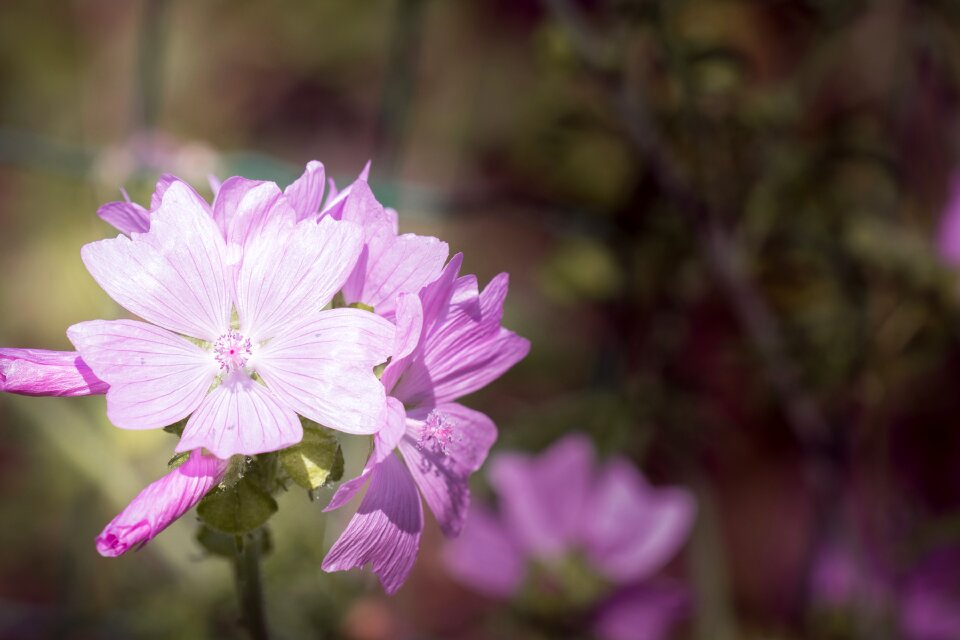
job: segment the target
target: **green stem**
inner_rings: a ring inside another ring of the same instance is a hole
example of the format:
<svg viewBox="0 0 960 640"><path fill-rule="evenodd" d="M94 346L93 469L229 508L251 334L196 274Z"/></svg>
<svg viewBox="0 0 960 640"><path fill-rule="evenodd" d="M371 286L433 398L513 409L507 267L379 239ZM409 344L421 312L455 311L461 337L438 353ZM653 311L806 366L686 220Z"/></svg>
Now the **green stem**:
<svg viewBox="0 0 960 640"><path fill-rule="evenodd" d="M260 568L261 551L263 544L263 529L258 529L252 532L236 538L237 545L234 563L235 583L238 595L243 623L254 640L270 640L266 620Z"/></svg>

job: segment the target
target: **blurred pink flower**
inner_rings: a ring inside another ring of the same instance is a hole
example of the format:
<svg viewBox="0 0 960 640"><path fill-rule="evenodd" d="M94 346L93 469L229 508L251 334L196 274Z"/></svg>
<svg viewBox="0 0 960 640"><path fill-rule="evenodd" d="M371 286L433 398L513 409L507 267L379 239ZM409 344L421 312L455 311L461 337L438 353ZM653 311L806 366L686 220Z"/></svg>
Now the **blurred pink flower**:
<svg viewBox="0 0 960 640"><path fill-rule="evenodd" d="M527 584L532 563L550 567L580 553L590 570L612 589L594 604L595 630L604 637L616 640L635 638L653 639L663 637L686 605L685 590L674 584L652 579L677 553L689 536L696 510L693 495L681 488L652 488L632 464L618 457L597 468L589 439L571 434L537 457L505 452L493 459L488 476L500 499L499 516L479 505L472 508L461 538L448 543L443 556L452 575L483 594L498 598L515 598Z"/></svg>
<svg viewBox="0 0 960 640"><path fill-rule="evenodd" d="M960 172L952 177L950 189L946 206L941 215L937 241L937 246L940 257L947 263L951 265L960 265Z"/></svg>
<svg viewBox="0 0 960 640"><path fill-rule="evenodd" d="M131 503L106 526L96 540L96 548L103 557L115 557L123 554L131 548L145 544L196 504L215 486L222 480L228 465L228 461L202 454L200 450L194 450L185 462L171 471L164 477L152 483L137 495Z"/></svg>
<svg viewBox="0 0 960 640"><path fill-rule="evenodd" d="M392 594L405 582L417 554L424 521L419 491L447 536L459 535L469 503L468 478L483 462L496 436L496 427L488 417L454 402L459 398L485 386L527 355L530 342L501 327L502 309L508 286L507 274L496 276L481 293L474 276L458 277L462 255L454 256L437 280L423 288L418 295L400 294L394 309L398 335L394 358L384 371L381 379L388 392L388 414L381 430L374 438L374 449L361 475L340 486L326 510L342 507L369 481L370 485L357 511L322 563L325 571L347 570L371 563L386 592Z"/></svg>
<svg viewBox="0 0 960 640"><path fill-rule="evenodd" d="M122 307L151 323L129 320L84 322L71 327L67 334L96 376L111 385L107 393L107 415L116 426L133 429L160 428L190 416L177 449L183 451L204 447L220 458L276 450L297 443L303 434L296 414L349 433L372 433L379 429L385 394L371 368L389 357L395 336L392 324L370 313L355 309L321 310L342 286L361 250L361 230L356 224L330 219L297 221L298 213L274 184L231 177L220 187L212 211L190 186L177 180L161 180L158 205L150 215L149 231L92 243L82 249L82 258L93 277ZM235 307L239 325L230 322ZM202 341L202 347L177 333ZM267 384L253 381L254 372Z"/></svg>
<svg viewBox="0 0 960 640"><path fill-rule="evenodd" d="M900 591L899 600L901 629L905 640L955 640L960 637L960 548L938 550L930 554L913 569L907 577Z"/></svg>
<svg viewBox="0 0 960 640"><path fill-rule="evenodd" d="M72 352L11 348L0 348L0 391L24 395L72 397L106 393L109 385L95 376L92 370L82 360L77 352Z"/></svg>

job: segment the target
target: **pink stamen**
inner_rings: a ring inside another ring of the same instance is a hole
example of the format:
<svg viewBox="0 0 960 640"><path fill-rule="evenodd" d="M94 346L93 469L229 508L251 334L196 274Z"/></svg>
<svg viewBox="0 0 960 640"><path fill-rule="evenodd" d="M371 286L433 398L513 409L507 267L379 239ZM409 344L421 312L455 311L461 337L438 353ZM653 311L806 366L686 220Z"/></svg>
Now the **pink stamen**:
<svg viewBox="0 0 960 640"><path fill-rule="evenodd" d="M449 455L449 448L452 443L460 438L455 429L457 425L446 414L434 409L428 415L419 439L418 445L421 449L430 444L434 450L445 455Z"/></svg>
<svg viewBox="0 0 960 640"><path fill-rule="evenodd" d="M214 344L214 354L222 369L227 372L243 369L252 353L252 345L250 340L234 329L220 336Z"/></svg>

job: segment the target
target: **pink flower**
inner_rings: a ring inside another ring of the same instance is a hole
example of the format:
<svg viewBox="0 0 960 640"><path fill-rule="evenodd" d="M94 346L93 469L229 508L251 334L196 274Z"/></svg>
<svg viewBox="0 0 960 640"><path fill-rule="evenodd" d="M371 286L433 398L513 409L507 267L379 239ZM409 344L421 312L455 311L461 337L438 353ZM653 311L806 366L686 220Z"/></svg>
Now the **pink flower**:
<svg viewBox="0 0 960 640"><path fill-rule="evenodd" d="M937 248L941 258L948 264L953 265L960 264L960 172L952 177L947 205L941 215L940 224L937 237Z"/></svg>
<svg viewBox="0 0 960 640"><path fill-rule="evenodd" d="M137 546L145 544L196 504L214 487L222 480L228 465L227 461L204 455L195 449L184 463L148 486L118 515L108 524L96 540L96 546L99 553L106 557L116 557Z"/></svg>
<svg viewBox="0 0 960 640"><path fill-rule="evenodd" d="M594 628L600 636L614 640L663 638L684 607L686 597L682 587L652 578L674 557L689 535L696 511L692 494L680 488L652 488L629 461L618 457L597 468L590 441L575 434L561 440L537 457L505 452L494 459L488 475L500 499L500 515L482 507L473 507L462 535L445 548L445 559L451 574L480 592L495 598L515 598L528 582L534 559L542 567L562 566L563 562L581 553L589 570L612 589L598 594L593 605Z"/></svg>
<svg viewBox="0 0 960 640"><path fill-rule="evenodd" d="M206 448L219 458L277 450L297 443L303 435L297 414L341 431L370 434L379 429L385 405L384 391L371 369L391 355L395 332L390 322L357 308L321 311L343 285L361 250L362 232L356 224L330 219L297 221L298 213L274 184L233 177L222 184L212 209L187 185L177 180L161 181L158 206L150 215L148 231L87 244L81 254L92 276L117 303L148 322L129 320L83 322L68 329L68 336L96 377L108 383L107 414L116 426L132 429L160 428L190 416L176 451Z"/></svg>
<svg viewBox="0 0 960 640"><path fill-rule="evenodd" d="M384 371L381 379L388 392L388 414L380 432L374 437L374 449L361 475L341 485L326 510L342 507L369 481L369 487L357 512L322 563L325 571L347 570L370 563L387 593L394 593L406 580L416 556L423 525L421 494L447 536L460 533L469 503L468 478L482 463L496 437L496 427L487 416L456 403L457 399L487 385L524 357L529 349L528 341L501 327L502 308L508 285L507 274L500 274L480 293L474 276L458 277L462 256L455 256L436 281L423 288L418 295L400 295L394 309L398 335L394 358Z"/></svg>
<svg viewBox="0 0 960 640"><path fill-rule="evenodd" d="M107 383L97 378L76 352L66 352L30 349L0 348L0 391L35 396L59 396L63 397L80 396L105 393L108 387Z"/></svg>

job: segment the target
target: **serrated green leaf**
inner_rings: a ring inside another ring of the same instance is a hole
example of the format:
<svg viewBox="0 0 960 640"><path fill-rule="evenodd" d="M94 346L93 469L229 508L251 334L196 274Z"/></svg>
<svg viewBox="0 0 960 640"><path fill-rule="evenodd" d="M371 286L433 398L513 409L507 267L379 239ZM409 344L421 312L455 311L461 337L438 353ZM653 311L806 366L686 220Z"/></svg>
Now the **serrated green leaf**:
<svg viewBox="0 0 960 640"><path fill-rule="evenodd" d="M206 496L197 506L197 514L208 526L218 531L231 534L241 534L255 529L265 523L278 509L277 503L269 494L245 477L230 488L218 490Z"/></svg>
<svg viewBox="0 0 960 640"><path fill-rule="evenodd" d="M307 490L313 490L340 479L343 473L343 457L341 449L333 432L308 421L304 421L304 436L301 442L280 452L279 456L282 466L292 480Z"/></svg>

